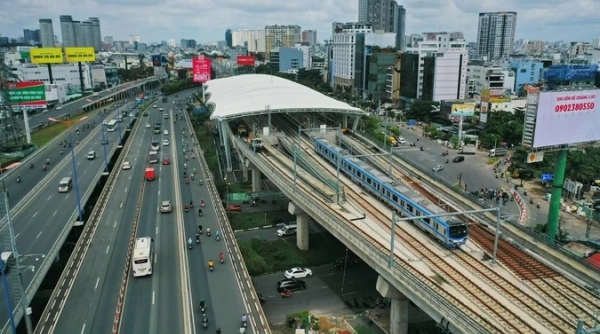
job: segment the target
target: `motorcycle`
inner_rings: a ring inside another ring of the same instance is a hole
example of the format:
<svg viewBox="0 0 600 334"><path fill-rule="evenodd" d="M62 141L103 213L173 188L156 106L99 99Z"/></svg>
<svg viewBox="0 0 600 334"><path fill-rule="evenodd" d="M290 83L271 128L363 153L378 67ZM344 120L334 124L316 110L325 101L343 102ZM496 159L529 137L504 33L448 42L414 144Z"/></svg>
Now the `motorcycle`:
<svg viewBox="0 0 600 334"><path fill-rule="evenodd" d="M206 233L206 234L209 238L211 234L210 228L207 228Z"/></svg>
<svg viewBox="0 0 600 334"><path fill-rule="evenodd" d="M185 204L184 207L184 211L187 212L188 212L189 208L188 204Z"/></svg>
<svg viewBox="0 0 600 334"><path fill-rule="evenodd" d="M202 211L200 208L198 211L199 216L202 216Z"/></svg>
<svg viewBox="0 0 600 334"><path fill-rule="evenodd" d="M31 162L29 166L30 166L30 169L33 169L34 167L34 166Z"/></svg>
<svg viewBox="0 0 600 334"><path fill-rule="evenodd" d="M46 165L43 165L43 169L42 167L43 171L46 171Z"/></svg>
<svg viewBox="0 0 600 334"><path fill-rule="evenodd" d="M219 260L221 264L224 264L224 257L221 257Z"/></svg>
<svg viewBox="0 0 600 334"><path fill-rule="evenodd" d="M212 272L214 268L214 266L210 265L209 266L209 270Z"/></svg>
<svg viewBox="0 0 600 334"><path fill-rule="evenodd" d="M208 327L208 322L207 318L203 318L202 323L202 327L205 329L209 328Z"/></svg>
<svg viewBox="0 0 600 334"><path fill-rule="evenodd" d="M202 209L205 205L205 202L202 200L200 206L201 204Z"/></svg>
<svg viewBox="0 0 600 334"><path fill-rule="evenodd" d="M191 240L192 239L188 240L188 249L190 249L191 250L193 246Z"/></svg>
<svg viewBox="0 0 600 334"><path fill-rule="evenodd" d="M199 234L196 234L196 244L199 244L200 242L200 238Z"/></svg>
<svg viewBox="0 0 600 334"><path fill-rule="evenodd" d="M19 183L21 182L21 177L19 177L21 176L17 177L16 182Z"/></svg>
<svg viewBox="0 0 600 334"><path fill-rule="evenodd" d="M293 296L293 292L289 290L286 290L282 292L281 295L282 298L291 298Z"/></svg>
<svg viewBox="0 0 600 334"><path fill-rule="evenodd" d="M215 239L216 241L220 241L220 235L216 235Z"/></svg>
<svg viewBox="0 0 600 334"><path fill-rule="evenodd" d="M195 175L191 174L191 180L194 180L194 176Z"/></svg>

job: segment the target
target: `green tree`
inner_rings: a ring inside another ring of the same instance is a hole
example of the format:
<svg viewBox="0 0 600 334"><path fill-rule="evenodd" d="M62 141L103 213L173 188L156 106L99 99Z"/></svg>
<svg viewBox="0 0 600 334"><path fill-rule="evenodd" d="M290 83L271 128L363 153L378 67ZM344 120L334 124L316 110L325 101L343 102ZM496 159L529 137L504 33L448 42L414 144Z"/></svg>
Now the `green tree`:
<svg viewBox="0 0 600 334"><path fill-rule="evenodd" d="M186 70L188 69L180 69L177 71L178 79L183 79L187 78L188 71Z"/></svg>
<svg viewBox="0 0 600 334"><path fill-rule="evenodd" d="M423 122L430 123L432 119L436 116L435 111L439 106L439 102L431 101L417 100L411 104L409 108L406 113L407 119L416 119Z"/></svg>

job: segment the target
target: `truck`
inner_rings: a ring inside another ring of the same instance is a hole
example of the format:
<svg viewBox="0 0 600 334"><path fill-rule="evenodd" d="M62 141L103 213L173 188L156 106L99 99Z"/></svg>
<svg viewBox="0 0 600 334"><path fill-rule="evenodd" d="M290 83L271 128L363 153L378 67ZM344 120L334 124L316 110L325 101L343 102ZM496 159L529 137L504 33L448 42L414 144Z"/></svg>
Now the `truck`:
<svg viewBox="0 0 600 334"><path fill-rule="evenodd" d="M155 180L155 168L151 167L149 167L145 169L145 180L150 181Z"/></svg>
<svg viewBox="0 0 600 334"><path fill-rule="evenodd" d="M472 155L476 154L477 148L474 146L470 145L467 145L463 146L460 152L462 154L468 154Z"/></svg>
<svg viewBox="0 0 600 334"><path fill-rule="evenodd" d="M164 103L168 102L168 100L167 96L163 96L162 98L162 102Z"/></svg>
<svg viewBox="0 0 600 334"><path fill-rule="evenodd" d="M496 148L489 150L489 157L497 157L504 156L508 154L508 150L505 148Z"/></svg>
<svg viewBox="0 0 600 334"><path fill-rule="evenodd" d="M154 164L158 162L158 152L156 151L151 151L149 154L149 162L150 164Z"/></svg>

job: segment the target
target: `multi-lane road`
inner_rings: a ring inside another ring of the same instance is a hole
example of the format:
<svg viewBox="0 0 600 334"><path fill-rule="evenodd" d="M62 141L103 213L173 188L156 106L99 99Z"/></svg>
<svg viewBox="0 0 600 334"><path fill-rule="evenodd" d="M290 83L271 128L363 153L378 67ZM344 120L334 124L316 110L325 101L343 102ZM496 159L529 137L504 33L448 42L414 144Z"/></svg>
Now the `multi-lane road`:
<svg viewBox="0 0 600 334"><path fill-rule="evenodd" d="M42 279L54 259L50 253L52 249L57 251L77 217L77 193L74 179L74 187L68 193L58 193L58 182L65 177L73 177L73 165L70 153L67 149L61 156L57 147L46 149L34 159L34 169L24 168L17 172L22 174L23 182L10 181L9 190L11 200L22 199L12 210L12 221L19 254L33 255L22 260L22 265L35 265L35 271L24 271L23 276L24 286L30 294L37 290ZM74 147L81 201L85 201L90 194L96 181L102 172L104 164L103 149L101 142L101 126L96 127L74 136L80 143ZM118 132L106 132L106 136L109 142L106 148L109 155L115 150L118 139ZM5 330L8 325L7 308L5 303L0 303L0 320L4 326ZM98 157L93 160L86 160L86 154L92 150L97 151ZM46 159L50 159L50 169L44 172L42 166Z"/></svg>
<svg viewBox="0 0 600 334"><path fill-rule="evenodd" d="M189 151L193 144L187 123L180 118L183 114L175 109L171 99L168 103L156 103L170 115L167 120L156 108L149 109L149 117L141 117L130 141L132 144L124 159L132 164L132 169L120 171L116 184L111 194L89 249L79 269L53 332L60 333L71 330L83 333L107 333L113 325L119 291L138 198L142 196L139 218L136 233L137 237L150 236L154 239L155 257L152 276L134 278L130 272L119 325L122 333L192 333L201 331L201 316L198 306L201 299L207 302L207 316L211 330L221 327L224 333L238 332L242 313L246 312L237 280L224 240L217 241L203 233L200 246L194 242L192 250L186 248L187 238L194 238L198 223L211 228L213 232L220 229L216 213L205 185L198 185L199 174L195 174L195 180L185 183L182 172L191 173L194 169L200 173L201 167L197 159L191 159ZM161 146L159 162L164 158L172 160L170 165L155 164L157 177L155 181L145 182L143 177L151 141L168 139L171 145ZM174 212L159 214L159 203L164 200L171 200ZM152 128L145 128L146 122L153 126L158 121L162 123L162 129L170 131L168 135L153 133ZM202 217L198 217L197 211L201 198L206 202ZM216 262L215 270L211 273L206 265L210 258ZM226 254L226 264L217 263L219 252ZM184 212L183 205L192 201L195 207L188 212ZM187 98L190 93L179 93L181 99Z"/></svg>

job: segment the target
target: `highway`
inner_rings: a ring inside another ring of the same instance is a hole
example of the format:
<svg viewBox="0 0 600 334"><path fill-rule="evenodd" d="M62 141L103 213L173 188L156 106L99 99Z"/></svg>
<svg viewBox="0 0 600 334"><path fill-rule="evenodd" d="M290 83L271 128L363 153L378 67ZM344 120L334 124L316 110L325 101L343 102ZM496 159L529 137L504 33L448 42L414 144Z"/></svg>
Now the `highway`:
<svg viewBox="0 0 600 334"><path fill-rule="evenodd" d="M33 255L21 261L24 266L35 265L35 272L27 271L23 273L23 279L26 289L31 294L37 290L42 279L54 258L46 255L53 249L57 250L62 236L67 237L65 231L69 231L77 216L77 204L75 182L73 188L67 193L58 193L58 183L64 177L73 176L73 167L70 154L65 153L61 160L57 149L49 148L37 156L44 160L44 153L54 155L51 159L51 171L42 172L40 163L36 171L38 180L23 175L23 183L10 186L15 195L24 199L12 210L12 221L19 254ZM75 152L80 194L83 202L88 197L92 190L92 186L104 168L103 148L100 143L101 139L100 127L96 126L93 130L89 130L80 135L80 144L75 146ZM108 140L107 151L109 153L115 150L118 139L118 132L105 132ZM4 331L8 325L6 303L0 303L0 320L5 324ZM90 150L94 150L98 153L96 159L88 161L85 157ZM42 255L46 257L41 261L37 261ZM125 126L126 118L121 125Z"/></svg>
<svg viewBox="0 0 600 334"><path fill-rule="evenodd" d="M128 250L128 241L134 223L137 201L140 195L147 155L147 149L150 145L151 129L146 129L145 124L149 117L140 117L128 142L132 143L123 160L130 162L132 167L130 170L122 170L121 166L117 166L119 173L116 184L112 190L89 248L73 282L70 291L62 308L58 310L59 314L58 321L54 324L46 324L43 333L64 333L76 328L79 333L106 333L112 330L116 304L123 274Z"/></svg>

